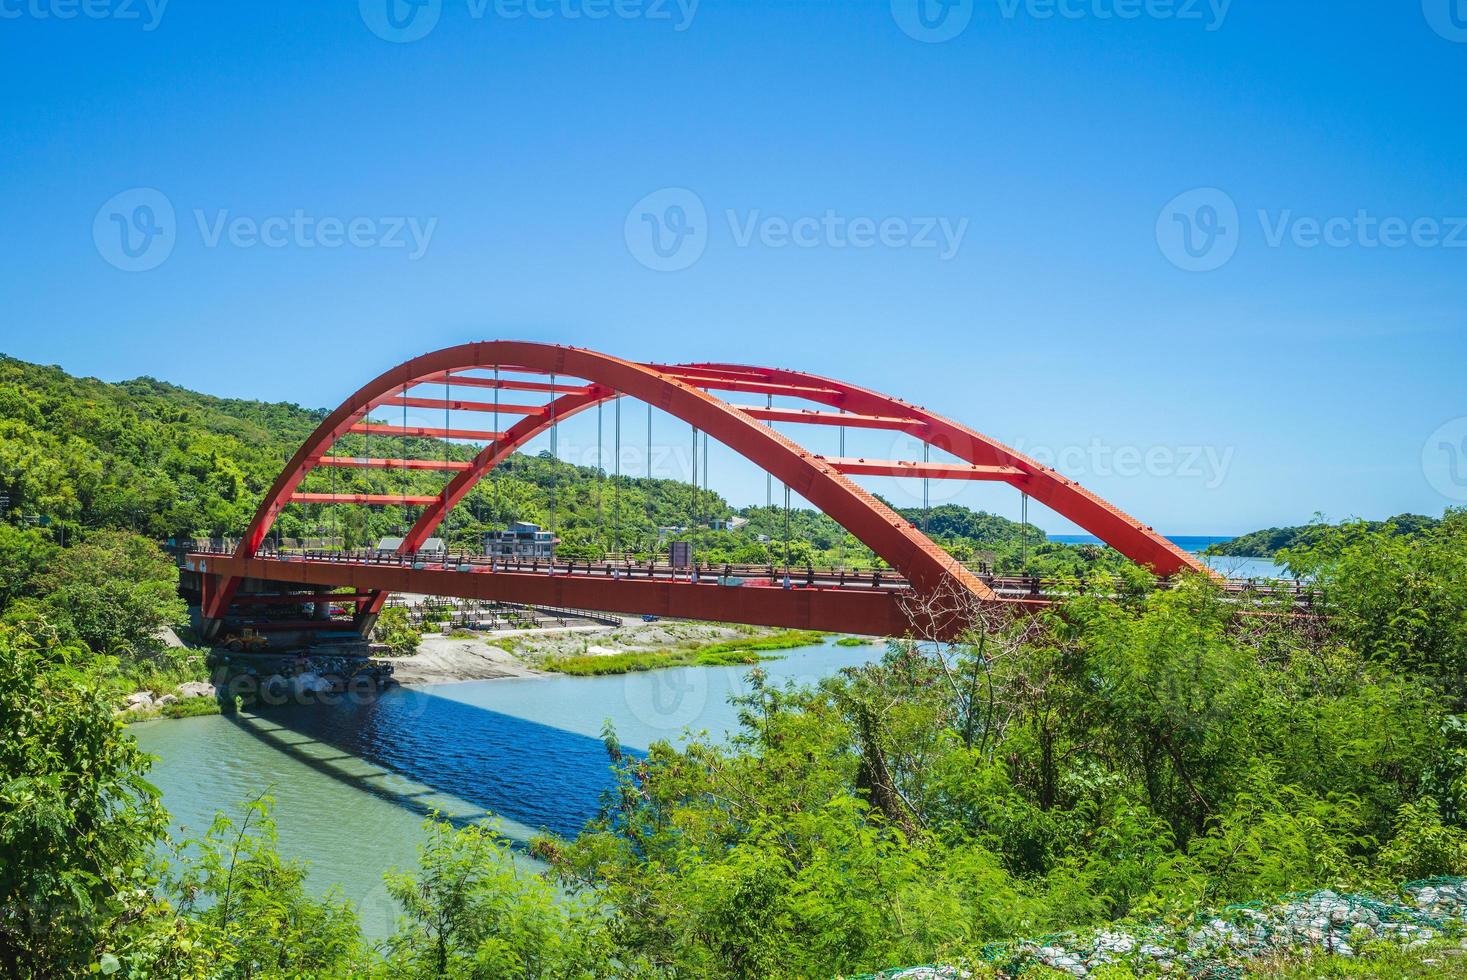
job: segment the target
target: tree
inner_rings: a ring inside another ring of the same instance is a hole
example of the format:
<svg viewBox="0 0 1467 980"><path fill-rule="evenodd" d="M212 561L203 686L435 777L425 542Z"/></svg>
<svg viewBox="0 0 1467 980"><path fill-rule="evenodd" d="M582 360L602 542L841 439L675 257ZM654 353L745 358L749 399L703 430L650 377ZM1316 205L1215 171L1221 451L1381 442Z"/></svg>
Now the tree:
<svg viewBox="0 0 1467 980"><path fill-rule="evenodd" d="M182 910L199 925L202 943L217 958L209 975L220 978L288 977L353 977L365 975L371 959L360 937L356 917L351 905L332 893L319 900L306 894L304 865L280 858L269 799L261 796L247 805L238 824L221 811L203 838L188 845L189 861L183 874L172 884Z"/></svg>
<svg viewBox="0 0 1467 980"><path fill-rule="evenodd" d="M151 849L164 831L166 816L155 789L144 779L150 764L117 720L107 699L69 667L79 651L65 648L43 652L29 636L0 628L0 766L0 929L0 969L9 977L53 977L83 973L112 944L124 943L138 922L123 923L124 913L136 903L137 891L148 896L153 882L146 872Z"/></svg>
<svg viewBox="0 0 1467 980"><path fill-rule="evenodd" d="M57 553L34 583L47 616L65 637L78 639L94 651L136 661L146 659L162 649L161 630L184 622L186 609L177 593L178 569L152 541L128 531L99 531L77 545Z"/></svg>
<svg viewBox="0 0 1467 980"><path fill-rule="evenodd" d="M563 898L542 876L518 867L506 840L491 827L473 825L456 830L443 820L431 819L425 825L429 840L421 847L418 875L389 874L388 890L406 912L388 946L393 975L408 977L543 980L578 980L635 974L615 969L606 918L596 903Z"/></svg>
<svg viewBox="0 0 1467 980"><path fill-rule="evenodd" d="M5 524L0 524L0 613L4 612L14 600L29 593L32 586L32 580L51 557L54 549L39 531L32 529L24 530Z"/></svg>
<svg viewBox="0 0 1467 980"><path fill-rule="evenodd" d="M411 626L407 609L401 607L388 607L381 610L373 630L373 638L386 645L393 656L409 656L415 653L422 639L420 631Z"/></svg>

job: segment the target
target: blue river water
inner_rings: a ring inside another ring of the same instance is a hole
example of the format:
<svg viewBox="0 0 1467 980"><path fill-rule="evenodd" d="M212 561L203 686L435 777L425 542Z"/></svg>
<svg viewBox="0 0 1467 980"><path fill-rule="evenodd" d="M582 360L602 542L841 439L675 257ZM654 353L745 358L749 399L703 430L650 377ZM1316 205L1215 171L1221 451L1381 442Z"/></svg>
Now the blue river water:
<svg viewBox="0 0 1467 980"><path fill-rule="evenodd" d="M691 667L604 677L555 676L468 682L392 690L370 701L275 708L268 712L143 723L132 727L143 749L158 756L151 779L160 788L180 838L203 833L218 809L230 810L263 793L273 797L282 853L310 862L308 884L319 893L334 885L361 908L366 930L379 936L391 930L391 910L380 878L390 868L413 869L424 817L433 811L460 822L495 815L510 838L523 841L540 830L571 836L597 812L600 795L612 782L602 727L610 722L621 745L638 752L659 740L677 741L687 730L722 738L737 728L737 711L728 698L748 690L749 667ZM804 684L880 657L885 646L838 647L831 642L788 651L761 665L772 684Z"/></svg>

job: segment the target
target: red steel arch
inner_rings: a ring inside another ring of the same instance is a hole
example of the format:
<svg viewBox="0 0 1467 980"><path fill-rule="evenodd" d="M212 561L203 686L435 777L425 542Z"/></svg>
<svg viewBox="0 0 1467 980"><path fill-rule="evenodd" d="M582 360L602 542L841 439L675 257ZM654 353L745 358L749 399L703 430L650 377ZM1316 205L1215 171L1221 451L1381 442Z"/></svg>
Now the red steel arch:
<svg viewBox="0 0 1467 980"><path fill-rule="evenodd" d="M239 546L236 558L252 558L307 473L318 466L336 441L388 400L422 383L471 384L453 372L503 368L588 382L554 391L545 411L527 415L490 443L429 502L403 541L402 552L415 552L463 497L500 462L561 420L621 396L633 397L692 425L755 463L842 525L924 594L954 587L980 601L999 601L987 586L892 509L846 476L862 470L851 461L835 460L807 451L758 418L801 421L799 411L766 412L734 405L711 394L709 390L780 391L852 413L852 425L865 421L908 433L1016 486L1159 575L1204 570L1200 563L1145 526L1058 473L979 433L903 401L846 383L800 372L724 364L658 365L638 363L579 348L528 342L494 341L459 345L414 358L371 380L331 413L302 445L267 493ZM227 579L206 598L204 616L217 619L228 609L240 580Z"/></svg>

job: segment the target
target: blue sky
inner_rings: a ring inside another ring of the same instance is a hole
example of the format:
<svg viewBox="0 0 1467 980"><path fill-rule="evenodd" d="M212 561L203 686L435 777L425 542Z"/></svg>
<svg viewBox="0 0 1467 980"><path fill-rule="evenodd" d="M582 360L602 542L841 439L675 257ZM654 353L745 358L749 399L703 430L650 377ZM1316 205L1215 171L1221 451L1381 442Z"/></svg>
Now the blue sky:
<svg viewBox="0 0 1467 980"><path fill-rule="evenodd" d="M639 359L758 361L844 377L929 406L1056 464L1132 513L1170 533L1236 532L1309 518L1434 513L1467 497L1467 118L1467 2L1280 3L1173 0L994 0L847 2L681 0L385 0L221 5L178 0L0 0L0 195L8 220L0 244L0 351L114 381L146 374L214 393L331 406L374 374L412 354L469 340L507 337L573 343ZM714 452L712 484L739 503L763 502L764 478L726 452ZM1017 516L1015 492L982 486L951 498ZM1036 510L1038 524L1062 533L1066 522ZM850 449L885 456L891 439Z"/></svg>

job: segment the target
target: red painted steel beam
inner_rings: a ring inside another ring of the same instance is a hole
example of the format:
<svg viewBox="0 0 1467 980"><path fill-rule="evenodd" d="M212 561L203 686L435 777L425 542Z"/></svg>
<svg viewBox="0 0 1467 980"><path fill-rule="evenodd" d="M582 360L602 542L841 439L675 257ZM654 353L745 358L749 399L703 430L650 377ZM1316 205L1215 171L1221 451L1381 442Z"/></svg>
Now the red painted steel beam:
<svg viewBox="0 0 1467 980"><path fill-rule="evenodd" d="M821 412L817 410L735 405L734 407L750 416L763 421L804 424L812 424L858 428L900 430L906 431L923 425L921 420L907 416L878 416L844 413Z"/></svg>
<svg viewBox="0 0 1467 980"><path fill-rule="evenodd" d="M544 415L548 410L547 406L537 405L496 404L491 402L483 402L408 396L395 396L384 400L378 404L418 408L525 416L530 415Z"/></svg>
<svg viewBox="0 0 1467 980"><path fill-rule="evenodd" d="M811 394L810 400L868 415L912 415L924 424L906 431L935 447L976 465L1013 466L1024 474L1009 481L1039 502L1084 528L1141 566L1165 577L1183 572L1213 575L1204 564L1145 524L1056 471L979 432L907 402L874 391L808 373L776 369L756 369L766 372L774 382L815 388L840 388L840 395ZM754 370L746 365L688 364L679 368L690 373L725 370Z"/></svg>
<svg viewBox="0 0 1467 980"><path fill-rule="evenodd" d="M348 430L352 433L370 435L425 438L454 439L491 442L501 438L503 433L487 431L450 429L424 426L408 426L367 423L356 423Z"/></svg>
<svg viewBox="0 0 1467 980"><path fill-rule="evenodd" d="M839 395L838 389L772 382L746 377L728 376L720 377L667 370L667 376L697 388L767 394L809 398L818 395L829 397Z"/></svg>
<svg viewBox="0 0 1467 980"><path fill-rule="evenodd" d="M254 555L284 501L332 436L358 422L372 404L431 379L440 379L466 369L486 369L498 364L525 365L546 374L590 380L591 388L563 399L587 407L622 394L646 402L696 427L764 469L849 530L922 592L951 587L979 602L996 598L987 586L883 502L776 431L749 418L719 398L644 365L583 349L524 342L499 341L468 344L427 354L395 367L367 384L322 423L276 481L239 547L239 555ZM493 467L457 474L436 503L426 509L403 542L403 551L412 551L477 479ZM522 420L516 440L550 425L542 418ZM481 452L478 463L499 455L507 439ZM783 394L812 387L779 383ZM227 606L229 581L219 591L219 604ZM558 409L551 416L556 420L571 415Z"/></svg>
<svg viewBox="0 0 1467 980"><path fill-rule="evenodd" d="M525 392L541 392L561 394L585 394L590 390L589 386L570 385L500 379L452 374L441 374L420 379L417 383L449 383L450 385Z"/></svg>
<svg viewBox="0 0 1467 980"><path fill-rule="evenodd" d="M424 460L387 458L342 457L327 456L319 459L315 464L321 466L355 468L396 469L453 472L467 471L472 466L469 461Z"/></svg>
<svg viewBox="0 0 1467 980"><path fill-rule="evenodd" d="M736 622L774 627L848 632L876 636L906 636L915 630L905 611L902 593L896 590L844 588L795 588L747 585L739 587L665 579L616 579L582 575L552 575L512 572L461 572L435 568L415 569L406 566L276 560L200 554L196 558L209 573L226 577L350 587L363 591L411 593L713 621ZM923 625L917 635L940 640L952 639L965 625L955 620ZM1003 608L1037 608L1045 603L995 599Z"/></svg>
<svg viewBox="0 0 1467 980"><path fill-rule="evenodd" d="M326 419L277 478L240 545L239 557L253 556L285 502L335 439L361 422L374 404L419 384L434 382L505 389L548 391L561 395L552 416L558 420L623 394L641 400L695 426L763 468L848 529L925 594L952 585L978 602L996 600L993 592L885 504L855 484L821 456L808 453L786 437L701 388L797 396L865 417L913 420L901 429L976 466L1013 469L1000 476L1160 574L1202 566L1162 537L1059 474L980 434L904 401L844 383L804 373L737 365L684 365L672 368L644 365L577 348L503 341L461 345L415 358L372 380ZM459 472L417 521L402 547L413 551L472 486L512 451L551 425L543 416L526 418L483 449L469 469ZM488 369L510 365L539 374L590 380L587 386L504 381L453 373ZM226 608L240 579L227 575L209 587L210 609ZM854 424L853 419L836 417L831 424ZM401 431L393 427L374 427L379 432Z"/></svg>
<svg viewBox="0 0 1467 980"><path fill-rule="evenodd" d="M342 504L426 506L436 503L439 498L434 496L362 494L298 493L291 494L290 502L301 504Z"/></svg>
<svg viewBox="0 0 1467 980"><path fill-rule="evenodd" d="M971 464L928 463L907 461L871 460L856 458L827 458L826 462L842 473L848 475L869 475L987 481L1012 481L1024 476L1023 470L1011 466L983 466Z"/></svg>
<svg viewBox="0 0 1467 980"><path fill-rule="evenodd" d="M324 593L281 595L237 594L234 600L236 605L278 605L331 603L359 603L374 598L372 593L360 592L362 593Z"/></svg>

